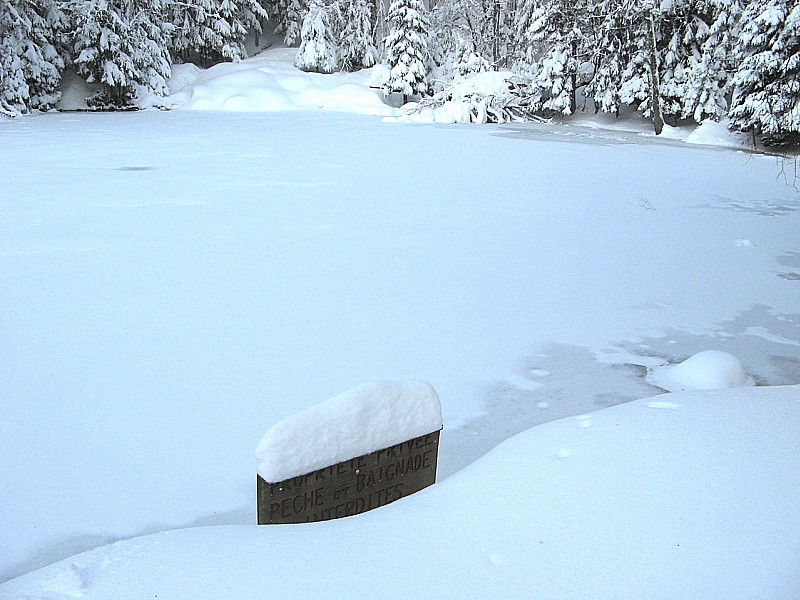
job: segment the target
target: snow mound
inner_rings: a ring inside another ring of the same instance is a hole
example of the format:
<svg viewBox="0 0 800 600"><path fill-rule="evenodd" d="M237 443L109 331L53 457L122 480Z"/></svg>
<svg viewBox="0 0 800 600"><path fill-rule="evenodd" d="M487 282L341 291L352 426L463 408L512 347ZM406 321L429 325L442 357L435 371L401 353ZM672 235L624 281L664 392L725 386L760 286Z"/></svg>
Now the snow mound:
<svg viewBox="0 0 800 600"><path fill-rule="evenodd" d="M710 145L741 148L751 145L747 135L739 132L731 131L728 127L727 120L723 122L716 122L707 118L686 137L686 143L705 145Z"/></svg>
<svg viewBox="0 0 800 600"><path fill-rule="evenodd" d="M268 482L278 482L382 449L441 429L443 423L438 395L430 384L422 381L402 382L382 381L361 385L278 422L263 436L256 450L257 473Z"/></svg>
<svg viewBox="0 0 800 600"><path fill-rule="evenodd" d="M235 64L223 63L205 70L180 68L175 70L170 82L171 96L161 103L167 106L190 110L248 112L278 112L317 109L381 116L397 114L396 110L385 104L381 93L371 87L375 78L372 68L353 73L337 73L325 75L300 71L292 65L292 58L297 49L281 49L268 51Z"/></svg>
<svg viewBox="0 0 800 600"><path fill-rule="evenodd" d="M696 354L676 365L665 365L657 367L651 370L647 378L650 383L671 392L687 390L708 390L749 386L754 386L754 381L746 372L740 360L727 352L715 350L707 350Z"/></svg>

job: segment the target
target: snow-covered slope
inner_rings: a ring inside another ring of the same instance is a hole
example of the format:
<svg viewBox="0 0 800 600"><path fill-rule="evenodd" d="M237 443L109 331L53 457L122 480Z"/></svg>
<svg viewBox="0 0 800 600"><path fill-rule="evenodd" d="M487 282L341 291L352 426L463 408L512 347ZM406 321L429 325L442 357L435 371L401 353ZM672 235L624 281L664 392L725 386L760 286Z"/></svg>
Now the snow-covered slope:
<svg viewBox="0 0 800 600"><path fill-rule="evenodd" d="M173 600L253 600L265 597L339 599L351 596L394 599L434 596L447 599L524 598L557 599L662 600L795 600L800 589L800 443L800 386L673 393L542 425L509 440L454 477L382 509L338 521L296 526L240 526L187 528L124 541L79 555L1 585L0 599Z"/></svg>

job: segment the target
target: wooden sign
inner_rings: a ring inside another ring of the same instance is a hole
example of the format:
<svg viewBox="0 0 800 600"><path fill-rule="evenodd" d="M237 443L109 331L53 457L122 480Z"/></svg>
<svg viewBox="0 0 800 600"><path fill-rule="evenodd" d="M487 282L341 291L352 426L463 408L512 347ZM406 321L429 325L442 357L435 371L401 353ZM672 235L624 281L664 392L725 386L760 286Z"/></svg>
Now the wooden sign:
<svg viewBox="0 0 800 600"><path fill-rule="evenodd" d="M436 431L381 450L277 483L266 482L261 476L257 476L258 524L280 524L312 522L352 516L388 504L431 485L435 482L440 431Z"/></svg>

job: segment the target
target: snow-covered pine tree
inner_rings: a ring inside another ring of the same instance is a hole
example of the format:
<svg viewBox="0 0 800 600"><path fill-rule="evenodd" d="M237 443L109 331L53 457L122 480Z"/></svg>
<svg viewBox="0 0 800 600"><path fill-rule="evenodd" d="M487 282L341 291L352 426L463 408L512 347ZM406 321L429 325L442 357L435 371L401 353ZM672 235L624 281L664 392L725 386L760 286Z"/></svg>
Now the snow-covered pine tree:
<svg viewBox="0 0 800 600"><path fill-rule="evenodd" d="M171 15L170 22L175 26L171 45L173 54L184 59L196 54L205 66L222 61L238 61L245 57L246 53L243 42L248 30L246 23L251 23L259 15L265 17L267 12L261 12L260 4L253 0L191 0L191 3L171 1L168 6Z"/></svg>
<svg viewBox="0 0 800 600"><path fill-rule="evenodd" d="M591 95L598 109L618 114L621 104L635 105L646 117L653 117L655 133L659 134L663 125L660 107L660 87L661 67L660 46L662 23L662 11L650 0L600 0L595 6L591 18L595 26L597 40L594 61L596 66L594 79L587 87L587 93Z"/></svg>
<svg viewBox="0 0 800 600"><path fill-rule="evenodd" d="M640 5L637 1L637 6L628 6L626 13L627 42L628 46L627 51L628 60L621 74L621 84L619 90L619 96L622 103L636 106L646 118L653 116L652 110L653 98L653 83L654 75L658 76L660 72L659 55L658 51L653 52L654 37L657 45L660 31L651 31L651 23L650 18L654 10L652 4L644 4ZM660 22L653 17L653 26Z"/></svg>
<svg viewBox="0 0 800 600"><path fill-rule="evenodd" d="M706 118L721 119L727 111L725 92L735 47L735 30L741 16L740 0L671 0L667 3L662 2L659 13L662 38L659 53L662 58L661 71L661 107L665 117L674 119L689 118L699 122Z"/></svg>
<svg viewBox="0 0 800 600"><path fill-rule="evenodd" d="M92 100L98 104L107 103L113 106L127 106L136 95L134 85L136 78L135 65L127 43L131 38L128 21L119 13L119 8L106 0L86 0L72 5L75 28L74 58L73 62L77 72L89 82L98 82L104 84L104 94Z"/></svg>
<svg viewBox="0 0 800 600"><path fill-rule="evenodd" d="M543 92L541 109L546 112L560 113L566 115L574 114L576 107L576 81L579 62L575 54L575 45L568 40L566 41L558 41L550 48L538 63L535 79L536 84Z"/></svg>
<svg viewBox="0 0 800 600"><path fill-rule="evenodd" d="M169 41L173 28L166 20L166 0L129 0L125 10L129 11L130 29L133 39L133 57L136 68L135 83L145 91L163 97L169 94L167 83L171 75L172 59L169 50Z"/></svg>
<svg viewBox="0 0 800 600"><path fill-rule="evenodd" d="M287 45L292 46L299 40L304 19L308 11L307 3L302 0L287 0L285 14L283 21L283 31L285 31L284 41Z"/></svg>
<svg viewBox="0 0 800 600"><path fill-rule="evenodd" d="M263 22L269 20L269 14L264 2L264 0L244 0L241 4L241 19L246 31L255 34L256 45L258 45L260 40L260 36L263 32Z"/></svg>
<svg viewBox="0 0 800 600"><path fill-rule="evenodd" d="M593 53L592 58L595 74L587 86L586 93L594 101L596 110L619 115L623 102L621 98L621 89L623 81L623 73L631 57L639 49L631 46L630 22L626 0L601 0L594 4L589 16L594 34Z"/></svg>
<svg viewBox="0 0 800 600"><path fill-rule="evenodd" d="M212 20L211 25L216 43L211 52L211 58L237 62L247 56L243 42L248 30L244 23L244 3L240 0L220 0L218 4L217 13Z"/></svg>
<svg viewBox="0 0 800 600"><path fill-rule="evenodd" d="M106 0L82 0L71 5L75 25L74 64L77 72L89 82L103 83L103 92L89 100L92 106L128 107L138 95L140 87L159 95L166 95L166 82L170 75L171 66L165 32L163 8L160 0L119 0L113 3Z"/></svg>
<svg viewBox="0 0 800 600"><path fill-rule="evenodd" d="M56 48L56 38L59 30L63 25L63 15L57 6L50 0L35 2L28 0L0 0L0 114L13 115L36 109L46 110L54 106L60 97L59 85L64 62Z"/></svg>
<svg viewBox="0 0 800 600"><path fill-rule="evenodd" d="M330 73L334 72L338 68L337 46L334 40L334 25L331 11L318 0L312 0L307 13L303 21L301 33L301 43L295 59L295 65L298 69L309 72Z"/></svg>
<svg viewBox="0 0 800 600"><path fill-rule="evenodd" d="M308 9L305 0L273 0L267 4L267 10L269 14L269 19L274 23L273 34L284 34L284 43L288 46L292 46L299 41L303 20Z"/></svg>
<svg viewBox="0 0 800 600"><path fill-rule="evenodd" d="M423 94L427 91L426 77L427 73L428 51L427 47L428 23L424 8L420 0L392 0L387 17L389 24L389 33L385 41L386 49L386 63L390 70L389 77L383 87L385 96L395 91L403 94L404 103L411 96Z"/></svg>
<svg viewBox="0 0 800 600"><path fill-rule="evenodd" d="M522 4L519 21L516 26L518 43L516 64L517 69L530 72L541 92L538 109L553 113L572 114L576 108L576 93L578 68L591 52L585 32L588 28L586 0L548 0L544 3L529 0Z"/></svg>
<svg viewBox="0 0 800 600"><path fill-rule="evenodd" d="M197 13L202 11L201 7L196 7L183 2L170 2L168 6L168 21L173 26L172 33L169 40L171 56L175 62L183 62L189 59L191 50L195 47L198 35L197 22L202 19Z"/></svg>
<svg viewBox="0 0 800 600"><path fill-rule="evenodd" d="M707 15L701 14L705 7L706 0L670 0L670 3L663 3L659 12L661 37L659 46L660 68L660 107L665 118L672 120L673 124L687 112L687 100L691 73L693 65L699 58L702 44L708 35Z"/></svg>
<svg viewBox="0 0 800 600"><path fill-rule="evenodd" d="M379 53L373 42L372 21L372 5L366 0L348 0L344 10L344 28L340 36L339 52L340 62L343 69L349 71L353 71L374 66L378 62Z"/></svg>
<svg viewBox="0 0 800 600"><path fill-rule="evenodd" d="M795 0L753 0L744 10L740 40L740 61L736 72L733 77L733 92L730 111L731 127L743 131L749 131L761 136L766 145L800 145L800 4Z"/></svg>
<svg viewBox="0 0 800 600"><path fill-rule="evenodd" d="M730 79L729 75L734 69L735 50L738 45L738 30L741 19L742 8L740 0L708 0L709 13L711 17L706 39L702 42L700 58L692 63L687 86L683 117L693 119L698 123L707 118L720 121L727 115L728 105L726 98L726 93Z"/></svg>

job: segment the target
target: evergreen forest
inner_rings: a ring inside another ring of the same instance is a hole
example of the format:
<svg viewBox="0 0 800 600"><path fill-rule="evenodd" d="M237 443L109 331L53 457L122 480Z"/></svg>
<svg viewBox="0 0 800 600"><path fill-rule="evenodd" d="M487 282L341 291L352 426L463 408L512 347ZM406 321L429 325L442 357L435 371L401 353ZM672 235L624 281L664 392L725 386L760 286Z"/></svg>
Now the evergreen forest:
<svg viewBox="0 0 800 600"><path fill-rule="evenodd" d="M173 64L189 62L204 66L247 58L247 48L261 48L268 39L299 47L295 64L301 70L324 73L356 70L385 64L384 93L432 102L445 97L450 87L475 73L494 70L510 72L509 90L527 115L543 117L564 116L588 109L617 115L630 106L653 120L657 134L663 124L726 120L732 129L748 132L768 145L800 145L800 3L796 0L525 0L431 0L428 5L416 0L185 0L0 0L0 114L10 116L53 109L59 101L62 75L68 70L102 87L88 105L101 110L127 109L142 91L166 97Z"/></svg>

